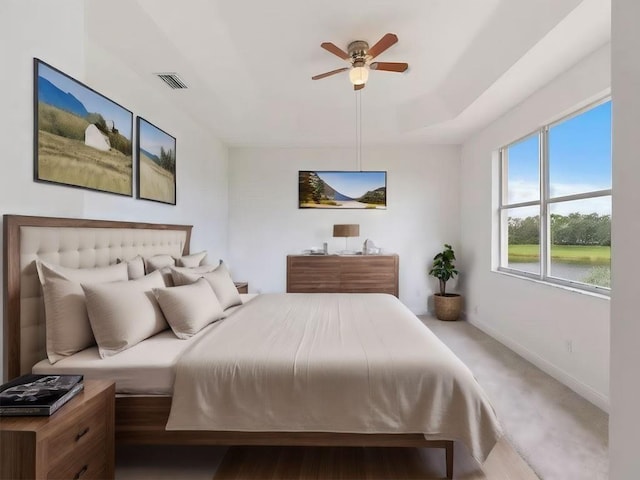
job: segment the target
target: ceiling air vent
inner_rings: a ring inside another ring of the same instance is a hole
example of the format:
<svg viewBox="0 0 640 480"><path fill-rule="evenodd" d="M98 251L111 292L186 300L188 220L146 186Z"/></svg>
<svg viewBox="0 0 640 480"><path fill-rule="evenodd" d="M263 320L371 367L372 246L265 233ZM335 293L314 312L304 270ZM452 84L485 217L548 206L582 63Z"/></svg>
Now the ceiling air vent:
<svg viewBox="0 0 640 480"><path fill-rule="evenodd" d="M167 84L170 88L175 89L184 89L188 88L182 79L175 73L157 73L156 75Z"/></svg>

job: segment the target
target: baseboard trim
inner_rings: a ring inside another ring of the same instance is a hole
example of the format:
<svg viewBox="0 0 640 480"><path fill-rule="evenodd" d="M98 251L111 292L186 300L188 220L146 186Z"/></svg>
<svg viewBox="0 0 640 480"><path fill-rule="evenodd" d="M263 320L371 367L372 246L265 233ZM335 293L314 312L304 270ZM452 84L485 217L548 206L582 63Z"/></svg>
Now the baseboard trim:
<svg viewBox="0 0 640 480"><path fill-rule="evenodd" d="M609 413L610 404L609 398L585 384L563 370L521 344L500 333L485 323L477 319L470 315L465 315L467 321L484 332L509 348L557 380L562 383L593 404L607 413Z"/></svg>

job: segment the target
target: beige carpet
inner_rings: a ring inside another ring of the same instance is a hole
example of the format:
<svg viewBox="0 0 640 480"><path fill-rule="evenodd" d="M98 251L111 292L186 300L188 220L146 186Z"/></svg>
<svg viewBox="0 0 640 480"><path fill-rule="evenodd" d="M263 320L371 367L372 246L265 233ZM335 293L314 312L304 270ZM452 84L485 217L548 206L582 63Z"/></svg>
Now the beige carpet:
<svg viewBox="0 0 640 480"><path fill-rule="evenodd" d="M511 444L543 480L608 480L608 415L604 412L503 345L466 322L442 322L427 316L421 318L426 325L468 365L489 396Z"/></svg>
<svg viewBox="0 0 640 480"><path fill-rule="evenodd" d="M491 480L523 480L523 476L503 471L504 458L514 458L514 464L520 462L510 445L525 459L542 480L603 480L608 478L608 418L606 414L505 347L466 322L443 322L427 317L421 319L469 366L489 395L506 432L508 443L503 443L498 455L492 455L484 466L486 476L479 475L472 465L457 470L455 478L469 480L487 478ZM227 452L225 447L131 447L117 447L116 462L116 479L121 480L162 480L166 479L211 480ZM456 445L456 464L469 465L463 447ZM442 461L439 457L430 462L438 469L442 468Z"/></svg>

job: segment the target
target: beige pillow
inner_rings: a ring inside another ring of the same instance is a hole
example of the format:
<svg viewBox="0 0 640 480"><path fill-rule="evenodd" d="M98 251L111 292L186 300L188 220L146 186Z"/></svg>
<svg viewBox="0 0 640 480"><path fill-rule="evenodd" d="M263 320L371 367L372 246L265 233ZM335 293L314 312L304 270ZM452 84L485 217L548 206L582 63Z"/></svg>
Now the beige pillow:
<svg viewBox="0 0 640 480"><path fill-rule="evenodd" d="M128 270L128 279L131 280L141 278L145 275L145 268L144 259L139 255L129 260L117 259L117 263L126 263Z"/></svg>
<svg viewBox="0 0 640 480"><path fill-rule="evenodd" d="M199 266L190 268L186 267L177 267L173 266L160 269L165 281L165 285L168 287L172 287L175 286L172 273L174 270L179 272L186 273L193 273L197 274L202 273L207 273L212 271L218 267L214 265L203 265Z"/></svg>
<svg viewBox="0 0 640 480"><path fill-rule="evenodd" d="M155 288L161 288L165 287L161 272L156 271L142 278L128 281L98 284L81 284L85 294L90 323L102 358L108 357L116 354L167 328L167 323L152 291Z"/></svg>
<svg viewBox="0 0 640 480"><path fill-rule="evenodd" d="M191 267L169 267L171 272L175 271L177 272L190 274L197 274L208 273L214 271L219 266L215 265L201 265L203 266Z"/></svg>
<svg viewBox="0 0 640 480"><path fill-rule="evenodd" d="M51 264L37 260L36 264L39 277L42 284L45 308L46 340L46 350L49 361L53 364L65 357L74 354L96 343L89 322L84 294L80 282L88 282L92 283L127 280L127 265L123 264L89 269L74 269Z"/></svg>
<svg viewBox="0 0 640 480"><path fill-rule="evenodd" d="M232 306L238 305L242 303L241 298L229 273L225 265L222 263L211 272L205 273L189 273L172 269L172 275L174 283L177 286L193 283L201 277L208 281L211 286L223 309L226 309Z"/></svg>
<svg viewBox="0 0 640 480"><path fill-rule="evenodd" d="M207 255L207 251L200 252L184 256L176 259L176 266L181 267L185 267L189 268L198 267L204 264L205 259Z"/></svg>
<svg viewBox="0 0 640 480"><path fill-rule="evenodd" d="M146 273L148 274L152 272L166 267L170 267L175 265L175 259L166 253L161 255L157 255L144 259Z"/></svg>
<svg viewBox="0 0 640 480"><path fill-rule="evenodd" d="M42 260L36 260L36 266L41 284L44 284L44 280L43 267L46 267L50 273L52 272L62 278L82 283L97 283L122 280L128 279L128 273L126 264L116 264L103 267L85 268L75 268L65 267L47 262Z"/></svg>
<svg viewBox="0 0 640 480"><path fill-rule="evenodd" d="M224 313L221 305L212 289L205 279L201 278L194 283L171 288L155 289L153 291L164 314L166 319L177 337L181 339L186 339L192 336L211 323L223 317Z"/></svg>

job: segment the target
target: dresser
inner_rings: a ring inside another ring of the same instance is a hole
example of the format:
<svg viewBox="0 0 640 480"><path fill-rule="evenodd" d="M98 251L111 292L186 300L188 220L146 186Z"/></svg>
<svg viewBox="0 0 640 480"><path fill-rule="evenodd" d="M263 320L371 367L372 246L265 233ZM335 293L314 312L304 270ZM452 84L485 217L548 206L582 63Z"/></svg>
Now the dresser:
<svg viewBox="0 0 640 480"><path fill-rule="evenodd" d="M399 263L398 255L287 255L287 293L386 293L398 296L398 269Z"/></svg>
<svg viewBox="0 0 640 480"><path fill-rule="evenodd" d="M0 421L0 479L114 479L114 418L115 388L113 382L85 380L85 389L52 415L44 417L3 417Z"/></svg>

